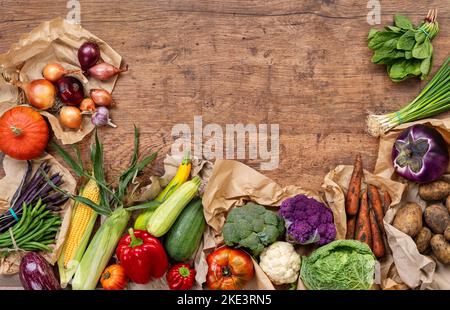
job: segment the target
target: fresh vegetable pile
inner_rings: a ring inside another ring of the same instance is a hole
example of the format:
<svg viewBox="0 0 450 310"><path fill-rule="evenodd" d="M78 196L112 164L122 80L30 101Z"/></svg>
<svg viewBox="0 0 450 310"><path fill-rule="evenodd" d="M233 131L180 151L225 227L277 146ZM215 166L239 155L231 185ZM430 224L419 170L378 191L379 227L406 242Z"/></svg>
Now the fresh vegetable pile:
<svg viewBox="0 0 450 310"><path fill-rule="evenodd" d="M121 68L117 68L110 64L105 62L99 62L101 58L101 53L98 44L94 42L85 42L78 48L78 59L80 64L81 70L66 70L60 63L50 63L45 66L42 71L43 79L39 79L28 82L23 82L16 80L8 81L12 84L22 89L30 105L39 110L48 110L54 113L58 113L61 125L69 129L81 129L83 114L92 114L92 123L97 126L109 125L115 127L109 118L109 111L104 107L112 107L113 103L113 99L110 93L103 89L91 89L89 93L89 97L86 97L85 87L77 75L83 74L101 81L105 81L110 79L120 73L128 70L128 66ZM101 106L101 110L96 108Z"/></svg>

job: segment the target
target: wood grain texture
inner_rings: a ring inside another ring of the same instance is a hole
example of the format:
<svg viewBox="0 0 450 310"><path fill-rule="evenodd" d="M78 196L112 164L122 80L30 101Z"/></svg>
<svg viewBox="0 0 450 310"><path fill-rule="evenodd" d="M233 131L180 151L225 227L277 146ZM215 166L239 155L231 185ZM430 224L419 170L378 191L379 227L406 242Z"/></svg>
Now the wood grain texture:
<svg viewBox="0 0 450 310"><path fill-rule="evenodd" d="M228 123L280 123L280 169L263 172L283 185L293 184L319 190L325 174L338 164L352 164L356 153L361 153L366 168L372 169L377 155L377 140L367 135L365 121L368 111L382 112L397 109L416 96L425 83L415 80L394 84L389 80L384 67L370 63L371 52L367 48L366 37L370 27L366 21L367 1L347 0L264 0L254 1L232 0L96 1L81 0L81 17L83 26L106 41L122 55L131 70L120 77L114 92L118 107L111 112L118 129L101 129L101 135L105 144L106 167L110 181L127 165L132 144L132 123L141 129L141 148L160 152L159 160L149 173L162 173L162 159L172 143L171 128L175 123L186 123L193 127L193 115L203 115L203 124L216 123L223 126ZM12 43L43 21L67 14L66 1L0 1L0 10L3 17L0 23L0 53L6 52ZM438 8L441 33L434 41L435 53L434 71L442 63L450 48L449 1L381 1L382 24L391 23L394 12L400 12L411 17L417 24L431 8ZM83 151L86 158L89 139L83 142ZM256 168L260 167L258 161L244 161Z"/></svg>

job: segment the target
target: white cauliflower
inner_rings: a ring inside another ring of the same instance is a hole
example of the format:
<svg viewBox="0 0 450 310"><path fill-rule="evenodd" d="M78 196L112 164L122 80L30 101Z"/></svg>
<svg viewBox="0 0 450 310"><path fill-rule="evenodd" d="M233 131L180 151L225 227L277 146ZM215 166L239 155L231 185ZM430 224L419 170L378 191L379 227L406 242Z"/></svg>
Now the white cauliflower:
<svg viewBox="0 0 450 310"><path fill-rule="evenodd" d="M292 244L286 242L278 241L264 249L260 256L260 266L265 273L273 283L277 285L294 283L298 278L301 262L300 255L295 250Z"/></svg>

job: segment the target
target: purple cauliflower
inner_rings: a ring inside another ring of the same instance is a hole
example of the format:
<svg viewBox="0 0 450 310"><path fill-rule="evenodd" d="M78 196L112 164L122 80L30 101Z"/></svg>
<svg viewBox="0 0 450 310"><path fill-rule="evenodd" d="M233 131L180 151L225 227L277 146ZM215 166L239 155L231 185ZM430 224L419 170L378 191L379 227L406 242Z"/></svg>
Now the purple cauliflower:
<svg viewBox="0 0 450 310"><path fill-rule="evenodd" d="M280 215L284 218L287 231L287 241L298 244L305 244L316 243L321 246L331 242L336 238L336 229L334 224L332 211L323 204L312 198L310 198L305 195L297 195L297 196L284 200L281 205L279 212Z"/></svg>

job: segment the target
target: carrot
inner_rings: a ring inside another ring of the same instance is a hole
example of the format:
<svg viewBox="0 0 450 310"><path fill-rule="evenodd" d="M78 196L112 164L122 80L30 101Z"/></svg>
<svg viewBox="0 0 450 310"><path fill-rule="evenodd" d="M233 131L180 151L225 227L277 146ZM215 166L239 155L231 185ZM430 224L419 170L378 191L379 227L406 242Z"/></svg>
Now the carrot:
<svg viewBox="0 0 450 310"><path fill-rule="evenodd" d="M390 206L392 202L392 200L388 191L385 191L384 194L384 201L383 205L384 209L384 213L386 213Z"/></svg>
<svg viewBox="0 0 450 310"><path fill-rule="evenodd" d="M346 239L354 239L355 235L355 227L356 217L354 216L350 217L347 217L347 226Z"/></svg>
<svg viewBox="0 0 450 310"><path fill-rule="evenodd" d="M375 218L384 236L384 226L383 221L384 215L383 208L380 195L378 191L378 188L373 185L368 185L368 186L370 205L374 212Z"/></svg>
<svg viewBox="0 0 450 310"><path fill-rule="evenodd" d="M352 175L350 181L348 190L346 198L346 212L348 216L355 216L358 212L359 204L359 200L361 187L361 183L363 172L361 155L358 153L355 163Z"/></svg>
<svg viewBox="0 0 450 310"><path fill-rule="evenodd" d="M385 246L383 234L378 223L376 219L375 212L374 208L370 208L370 223L372 239L373 242L372 247L373 254L374 254L376 258L380 258L385 256L386 249Z"/></svg>
<svg viewBox="0 0 450 310"><path fill-rule="evenodd" d="M356 219L355 238L357 240L366 243L372 250L372 239L370 222L369 209L367 194L367 191L364 191L362 195L361 202L358 214Z"/></svg>

